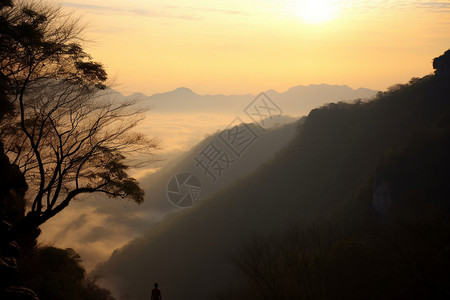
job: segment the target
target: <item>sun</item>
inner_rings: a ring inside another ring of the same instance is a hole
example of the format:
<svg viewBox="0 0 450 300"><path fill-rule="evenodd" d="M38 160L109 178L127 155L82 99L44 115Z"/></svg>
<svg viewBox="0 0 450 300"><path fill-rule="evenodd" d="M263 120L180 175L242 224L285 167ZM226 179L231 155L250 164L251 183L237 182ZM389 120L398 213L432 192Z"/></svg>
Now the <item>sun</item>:
<svg viewBox="0 0 450 300"><path fill-rule="evenodd" d="M293 7L293 13L301 18L305 23L312 24L317 24L326 22L331 20L337 16L338 11L335 1L327 0L301 0L299 1L295 1L295 5Z"/></svg>

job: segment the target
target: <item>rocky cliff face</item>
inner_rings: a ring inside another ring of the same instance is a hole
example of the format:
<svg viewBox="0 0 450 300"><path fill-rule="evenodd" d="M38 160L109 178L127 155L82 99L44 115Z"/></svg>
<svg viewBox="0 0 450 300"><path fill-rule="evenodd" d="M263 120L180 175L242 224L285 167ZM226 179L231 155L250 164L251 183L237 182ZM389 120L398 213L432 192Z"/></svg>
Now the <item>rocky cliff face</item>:
<svg viewBox="0 0 450 300"><path fill-rule="evenodd" d="M433 61L433 67L435 71L436 76L443 78L450 78L450 50L447 50L444 54L440 56L435 58Z"/></svg>
<svg viewBox="0 0 450 300"><path fill-rule="evenodd" d="M23 175L18 168L10 163L8 158L4 153L3 145L0 142L0 236L5 236L7 231L24 216L25 208L25 203L24 196L27 186ZM4 299L13 300L17 299L26 300L38 300L36 294L29 289L18 285L18 277L19 273L17 261L19 254L19 244L15 241L8 243L0 241L0 299Z"/></svg>

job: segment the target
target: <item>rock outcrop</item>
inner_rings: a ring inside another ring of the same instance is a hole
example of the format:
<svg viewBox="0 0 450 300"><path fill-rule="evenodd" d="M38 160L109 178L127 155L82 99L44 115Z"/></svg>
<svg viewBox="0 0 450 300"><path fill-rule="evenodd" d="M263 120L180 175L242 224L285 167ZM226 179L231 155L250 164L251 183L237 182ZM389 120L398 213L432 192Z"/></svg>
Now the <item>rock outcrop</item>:
<svg viewBox="0 0 450 300"><path fill-rule="evenodd" d="M25 203L24 196L27 186L23 175L18 168L10 163L8 158L4 153L3 146L0 141L0 237L4 237L9 229L24 216L25 208ZM17 262L20 252L19 244L15 241L11 242L5 242L0 240L0 299L17 300L39 300L35 293L29 289L19 285L19 271Z"/></svg>
<svg viewBox="0 0 450 300"><path fill-rule="evenodd" d="M433 67L435 70L435 74L437 77L444 78L450 78L450 49L449 49L442 55L438 57L436 57L433 61Z"/></svg>

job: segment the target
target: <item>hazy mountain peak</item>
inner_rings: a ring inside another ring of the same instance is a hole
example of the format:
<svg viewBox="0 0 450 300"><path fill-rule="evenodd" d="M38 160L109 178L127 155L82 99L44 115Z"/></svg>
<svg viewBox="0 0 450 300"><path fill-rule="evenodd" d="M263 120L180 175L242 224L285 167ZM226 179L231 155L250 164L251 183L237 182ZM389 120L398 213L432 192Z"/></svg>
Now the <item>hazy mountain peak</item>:
<svg viewBox="0 0 450 300"><path fill-rule="evenodd" d="M179 87L172 91L168 92L168 93L180 95L198 95L195 93L190 89L186 87Z"/></svg>
<svg viewBox="0 0 450 300"><path fill-rule="evenodd" d="M172 92L176 92L189 93L195 93L192 90L186 87L180 87L176 89Z"/></svg>
<svg viewBox="0 0 450 300"><path fill-rule="evenodd" d="M275 95L279 95L280 93L274 89L270 89L265 92L267 94Z"/></svg>
<svg viewBox="0 0 450 300"><path fill-rule="evenodd" d="M139 99L148 98L148 96L144 94L139 92L136 92L132 94L126 97L128 98L135 99Z"/></svg>
<svg viewBox="0 0 450 300"><path fill-rule="evenodd" d="M198 96L198 94L194 93L191 89L184 87L180 87L168 92L160 93L159 93L152 95L153 98L164 97L181 97Z"/></svg>

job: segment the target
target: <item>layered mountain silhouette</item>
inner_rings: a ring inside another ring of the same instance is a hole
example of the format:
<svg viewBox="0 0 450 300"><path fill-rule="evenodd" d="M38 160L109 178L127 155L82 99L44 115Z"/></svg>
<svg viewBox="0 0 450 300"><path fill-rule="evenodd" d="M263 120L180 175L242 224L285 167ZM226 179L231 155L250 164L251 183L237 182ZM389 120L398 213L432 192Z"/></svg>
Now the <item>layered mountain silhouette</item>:
<svg viewBox="0 0 450 300"><path fill-rule="evenodd" d="M449 177L449 158L447 154L450 128L450 81L448 77L430 75L379 93L373 100L329 104L311 111L288 146L250 175L231 184L225 189L199 202L193 207L167 217L153 229L124 247L115 251L109 260L93 272L101 276L104 283L115 292L119 299L142 299L146 297L151 282L158 281L167 299L212 299L217 290L233 280L236 275L229 258L249 236L274 234L283 231L289 223L335 222L356 228L379 222L398 212L409 211L402 218L421 219L424 212L417 203L426 202L428 207L439 207L441 213L448 213L450 195L442 180Z"/></svg>
<svg viewBox="0 0 450 300"><path fill-rule="evenodd" d="M185 87L181 87L169 92L156 94L149 96L137 93L127 97L141 99L149 103L152 108L152 112L157 113L179 112L188 113L198 113L207 111L217 113L231 113L236 114L242 111L242 109L257 96L249 94L243 95L200 95ZM321 85L296 86L289 89L285 92L278 92L274 90L269 90L265 93L282 108L285 115L296 116L302 116L307 114L311 109L329 102L359 99L369 99L375 95L377 91L365 88L353 89L344 85L337 85L319 84Z"/></svg>
<svg viewBox="0 0 450 300"><path fill-rule="evenodd" d="M238 132L243 128L251 128L258 136L240 157L235 156L219 137L228 131L225 129L210 135L187 152L172 160L159 170L146 176L141 179L141 185L146 191L145 202L140 205L127 205L122 202L99 196L91 199L74 203L64 213L69 215L63 218L64 223L58 225L58 229L53 236L44 236L44 240L55 240L59 243L65 242L77 248L86 263L91 267L100 260L105 260L110 255L102 257L106 249L113 249L120 246L146 231L157 223L168 214L177 212L191 205L178 203L186 194L187 186L180 184L183 189L179 195L171 193L177 190L172 187L171 180L181 174L193 175L199 183L200 190L190 189L196 195L195 202L201 202L241 177L245 177L266 161L270 159L293 139L302 120L298 120L288 117L275 117L277 126L264 130L253 124L236 124ZM202 157L201 152L211 144L220 148L224 154L229 155L230 165L219 175L212 165L211 170L217 173L217 179L213 182L210 177L204 175L204 170L198 166L195 159ZM71 219L70 210L85 212L89 210L89 215L85 213L78 214L76 219ZM184 179L180 177L180 183Z"/></svg>
<svg viewBox="0 0 450 300"><path fill-rule="evenodd" d="M376 91L363 89L355 90L345 86L317 85L315 86L298 86L285 93L278 93L274 91L267 91L266 95L281 108L282 116L271 116L270 125L279 129L263 131L252 125L258 137L249 150L245 152L243 157L229 157L233 161L229 169L213 184L199 167L195 167L195 156L201 157L202 148L207 146L212 137L224 130L241 122L249 124L253 121L244 111L255 99L257 95L200 95L187 88L179 88L173 91L149 96L138 93L129 96L125 96L113 90L105 91L106 97L120 100L139 101L139 105L150 109L138 130L152 137L156 137L161 140L161 151L158 157L163 160L157 164L149 166L150 170L142 169L137 170L138 178L146 192L146 200L142 206L125 205L120 201L113 201L104 197L96 196L89 200L74 203L65 210L62 216L51 221L48 225L44 225L44 232L40 240L44 242L55 241L59 245L76 248L82 256L85 263L88 268L107 258L113 249L122 245L152 226L168 213L180 210L167 200L167 186L171 178L181 172L193 172L202 182L201 201L237 179L248 174L271 157L295 135L295 124L284 129L279 126L296 120L292 116L300 116L308 113L310 109L328 102L374 96ZM219 138L220 147L227 147ZM155 173L144 175L154 171L154 167L160 169Z"/></svg>

